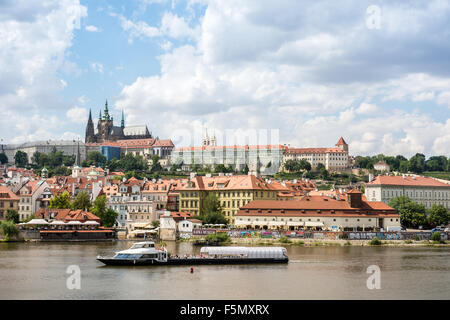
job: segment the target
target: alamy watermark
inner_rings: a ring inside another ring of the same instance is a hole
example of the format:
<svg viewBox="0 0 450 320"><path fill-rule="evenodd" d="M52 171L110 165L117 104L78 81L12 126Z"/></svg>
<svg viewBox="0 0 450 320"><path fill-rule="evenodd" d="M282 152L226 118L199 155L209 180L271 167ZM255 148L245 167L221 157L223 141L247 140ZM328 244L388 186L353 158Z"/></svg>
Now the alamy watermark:
<svg viewBox="0 0 450 320"><path fill-rule="evenodd" d="M67 289L72 290L76 289L79 290L81 289L81 270L79 266L77 265L71 265L67 267L66 272L66 273L71 275L66 279L66 285Z"/></svg>
<svg viewBox="0 0 450 320"><path fill-rule="evenodd" d="M378 265L370 265L367 269L366 273L371 274L368 278L366 282L367 288L370 290L377 289L381 289L381 271Z"/></svg>
<svg viewBox="0 0 450 320"><path fill-rule="evenodd" d="M366 10L366 24L367 28L372 30L375 29L380 29L381 27L381 9L379 6L375 5L370 5Z"/></svg>

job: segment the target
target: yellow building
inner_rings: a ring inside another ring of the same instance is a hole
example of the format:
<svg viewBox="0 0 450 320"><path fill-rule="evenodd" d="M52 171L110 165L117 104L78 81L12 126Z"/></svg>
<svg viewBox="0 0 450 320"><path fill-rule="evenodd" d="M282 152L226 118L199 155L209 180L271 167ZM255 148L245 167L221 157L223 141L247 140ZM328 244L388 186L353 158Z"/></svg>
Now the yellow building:
<svg viewBox="0 0 450 320"><path fill-rule="evenodd" d="M195 215L202 215L203 200L211 193L215 194L219 200L223 213L230 223L234 223L234 217L241 207L253 200L277 200L277 192L287 190L280 184L267 182L260 178L253 175L246 175L226 176L223 175L219 176L197 176L189 180L188 183L178 190L180 195L179 200L179 207L180 211L193 213Z"/></svg>

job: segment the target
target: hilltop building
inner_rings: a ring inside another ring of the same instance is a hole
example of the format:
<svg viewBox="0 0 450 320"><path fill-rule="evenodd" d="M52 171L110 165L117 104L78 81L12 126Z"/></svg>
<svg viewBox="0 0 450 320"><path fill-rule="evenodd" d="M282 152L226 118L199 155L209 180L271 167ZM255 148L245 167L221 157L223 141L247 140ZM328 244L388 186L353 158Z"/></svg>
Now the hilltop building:
<svg viewBox="0 0 450 320"><path fill-rule="evenodd" d="M107 100L106 100L103 116L100 110L97 126L97 130L95 130L91 112L89 114L88 122L86 127L85 142L88 143L101 143L110 142L127 139L144 139L153 138L146 125L132 126L125 127L124 113L122 112L121 126L114 126L113 117L109 113Z"/></svg>
<svg viewBox="0 0 450 320"><path fill-rule="evenodd" d="M316 168L320 162L323 164L327 170L334 171L342 171L350 167L349 160L349 150L348 145L342 137L341 137L334 147L330 148L287 148L284 153L283 158L283 164L288 160L298 160L305 159L310 163L312 168Z"/></svg>

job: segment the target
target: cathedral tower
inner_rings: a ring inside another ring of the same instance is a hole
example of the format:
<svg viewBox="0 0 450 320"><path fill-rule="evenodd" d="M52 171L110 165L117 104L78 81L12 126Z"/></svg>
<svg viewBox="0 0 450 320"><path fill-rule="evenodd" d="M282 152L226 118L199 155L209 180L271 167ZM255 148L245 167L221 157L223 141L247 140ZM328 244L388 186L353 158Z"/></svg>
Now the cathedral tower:
<svg viewBox="0 0 450 320"><path fill-rule="evenodd" d="M86 129L85 138L85 143L90 143L95 142L95 138L94 125L92 120L91 109L89 112L89 117Z"/></svg>

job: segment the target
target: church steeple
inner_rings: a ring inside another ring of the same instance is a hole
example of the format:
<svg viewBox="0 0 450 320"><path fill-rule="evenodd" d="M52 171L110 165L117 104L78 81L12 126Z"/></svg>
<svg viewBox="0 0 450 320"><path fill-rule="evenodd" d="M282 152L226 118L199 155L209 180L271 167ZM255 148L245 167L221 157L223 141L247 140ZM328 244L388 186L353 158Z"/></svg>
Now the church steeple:
<svg viewBox="0 0 450 320"><path fill-rule="evenodd" d="M102 114L100 109L99 114L99 120L102 120Z"/></svg>
<svg viewBox="0 0 450 320"><path fill-rule="evenodd" d="M121 127L124 128L125 127L124 112L122 108L122 114Z"/></svg>
<svg viewBox="0 0 450 320"><path fill-rule="evenodd" d="M104 116L104 120L111 120L109 114L107 99L105 103Z"/></svg>
<svg viewBox="0 0 450 320"><path fill-rule="evenodd" d="M94 124L93 124L91 111L90 109L89 114L88 122L87 124L85 136L85 142L88 143L94 142L95 139L94 134L95 136L94 129Z"/></svg>

